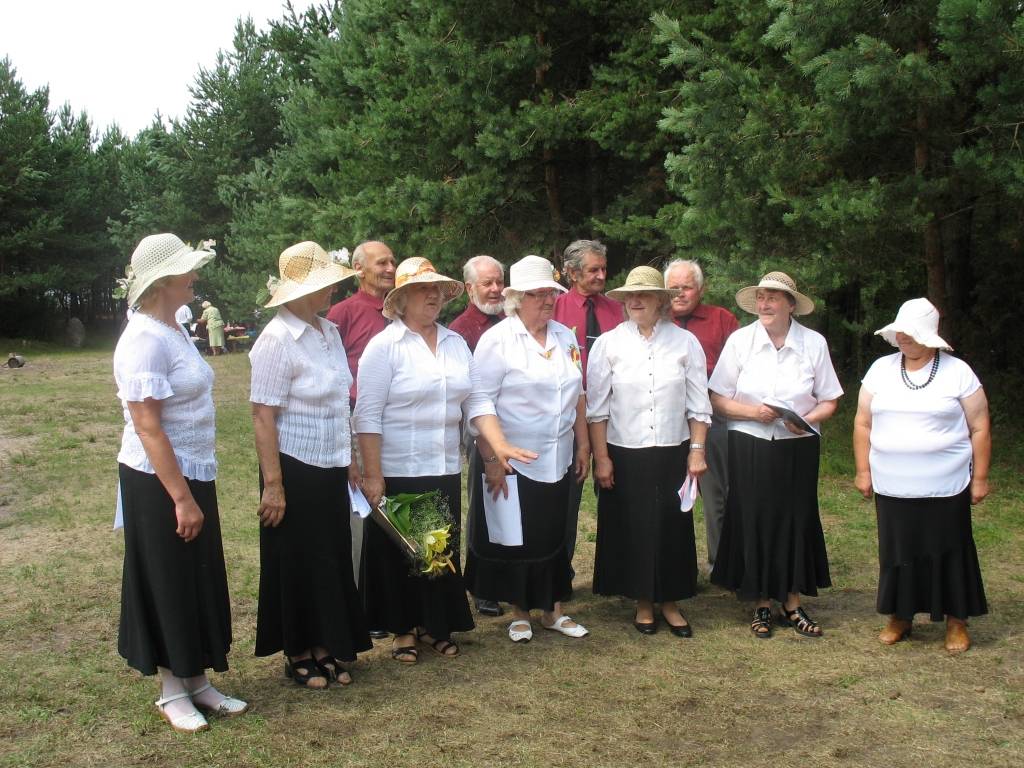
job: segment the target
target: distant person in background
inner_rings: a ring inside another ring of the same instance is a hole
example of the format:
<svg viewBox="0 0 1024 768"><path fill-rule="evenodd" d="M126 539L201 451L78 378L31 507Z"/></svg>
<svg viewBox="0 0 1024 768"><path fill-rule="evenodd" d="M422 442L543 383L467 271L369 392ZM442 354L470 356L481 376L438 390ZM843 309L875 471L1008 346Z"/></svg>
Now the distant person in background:
<svg viewBox="0 0 1024 768"><path fill-rule="evenodd" d="M175 319L184 329L187 335L191 336L191 325L193 321L193 314L189 305L184 303L175 313Z"/></svg>
<svg viewBox="0 0 1024 768"><path fill-rule="evenodd" d="M552 319L569 328L575 335L581 356L582 384L585 392L588 354L598 336L614 328L623 321L623 309L621 304L603 295L607 276L607 247L598 240L576 240L569 244L563 252L563 263L570 288L557 297ZM579 511L585 474L578 480L570 478L566 539L571 572L575 575L571 565L576 545Z"/></svg>
<svg viewBox="0 0 1024 768"><path fill-rule="evenodd" d="M225 324L218 308L214 306L208 301L204 301L202 304L203 311L200 320L206 328L208 335L208 341L211 352L215 355L219 355L225 351L225 335L224 328Z"/></svg>
<svg viewBox="0 0 1024 768"><path fill-rule="evenodd" d="M209 728L201 710L227 717L246 712L247 703L222 694L209 683L205 670L227 671L227 655L232 641L230 607L220 529L216 489L215 422L212 394L214 374L177 323L175 311L192 298L196 271L215 257L212 251L194 251L172 233L144 237L132 255L129 279L125 280L129 306L138 306L114 351L114 374L124 411L125 426L119 456L119 499L124 528L124 557L118 649L129 665L146 675L160 674L164 692L155 705L174 730L191 733Z"/></svg>
<svg viewBox="0 0 1024 768"><path fill-rule="evenodd" d="M732 313L722 307L703 303L705 284L703 272L698 262L686 260L674 260L664 268L665 287L675 292L671 307L672 322L691 333L697 338L705 354L708 378L712 373L728 337L739 328L738 321ZM707 472L701 477L700 488L706 531L708 573L713 569L719 542L728 488L728 433L725 417L715 416L708 431L706 441L706 454Z"/></svg>
<svg viewBox="0 0 1024 768"><path fill-rule="evenodd" d="M505 318L502 291L505 287L503 265L491 256L477 255L468 260L463 269L463 276L469 301L464 312L454 319L448 328L463 337L472 352L485 331ZM467 429L465 435L466 453L469 463L467 478L467 498L472 499L475 488L483 472L475 440ZM496 601L476 599L475 604L479 613L490 616L499 616L504 613L500 605ZM469 515L467 521L467 535L471 540L472 534L473 515Z"/></svg>
<svg viewBox="0 0 1024 768"><path fill-rule="evenodd" d="M987 604L972 530L971 505L981 503L989 493L988 476L991 453L990 423L987 399L976 375L966 363L950 354L951 348L938 334L939 313L926 298L904 302L893 322L876 332L900 351L876 360L863 379L854 426L855 486L868 499L875 493L880 559L877 611L890 617L878 640L890 646L910 635L915 613L928 613L932 621L946 620L945 650L961 654L971 646L966 619L987 613Z"/></svg>

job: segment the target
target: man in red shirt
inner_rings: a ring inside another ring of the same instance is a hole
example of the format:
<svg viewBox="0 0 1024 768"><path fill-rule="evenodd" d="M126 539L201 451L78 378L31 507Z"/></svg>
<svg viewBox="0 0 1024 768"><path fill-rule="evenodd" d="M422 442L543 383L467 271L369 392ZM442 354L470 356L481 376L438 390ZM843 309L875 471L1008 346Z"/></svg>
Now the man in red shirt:
<svg viewBox="0 0 1024 768"><path fill-rule="evenodd" d="M732 313L721 307L702 303L705 286L703 271L695 261L675 260L667 265L664 272L666 288L679 292L673 300L671 312L675 323L694 334L702 346L707 359L707 371L710 376L727 339L740 325ZM713 568L720 538L728 488L728 433L725 419L716 415L707 434L705 447L707 470L700 483L706 529L708 553L708 573Z"/></svg>
<svg viewBox="0 0 1024 768"><path fill-rule="evenodd" d="M623 319L623 304L603 296L607 275L607 247L598 240L576 240L567 246L563 254L563 266L570 289L557 297L553 319L574 330L580 350L584 390L586 386L586 372L588 353L599 335L616 327ZM578 516L583 484L572 482L570 488L566 538L567 553L571 564L576 544Z"/></svg>

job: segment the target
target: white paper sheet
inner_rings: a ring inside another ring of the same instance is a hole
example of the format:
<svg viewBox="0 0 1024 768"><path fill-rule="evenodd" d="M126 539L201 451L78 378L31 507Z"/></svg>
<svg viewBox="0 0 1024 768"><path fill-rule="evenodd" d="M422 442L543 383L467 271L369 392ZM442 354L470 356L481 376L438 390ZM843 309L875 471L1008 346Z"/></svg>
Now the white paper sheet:
<svg viewBox="0 0 1024 768"><path fill-rule="evenodd" d="M523 546L523 532L517 479L515 475L507 475L508 499L500 492L496 500L487 489L486 476L481 474L481 486L483 490L485 519L490 543L506 546Z"/></svg>
<svg viewBox="0 0 1024 768"><path fill-rule="evenodd" d="M358 486L354 489L350 484L347 484L350 499L352 515L365 519L371 514L371 508L369 502Z"/></svg>
<svg viewBox="0 0 1024 768"><path fill-rule="evenodd" d="M698 481L696 477L688 473L685 481L678 491L680 502L680 509L683 513L692 511L698 492Z"/></svg>
<svg viewBox="0 0 1024 768"><path fill-rule="evenodd" d="M120 483L118 481L115 510L115 516L113 526L113 530L117 530L123 528L124 523L123 520L123 510Z"/></svg>

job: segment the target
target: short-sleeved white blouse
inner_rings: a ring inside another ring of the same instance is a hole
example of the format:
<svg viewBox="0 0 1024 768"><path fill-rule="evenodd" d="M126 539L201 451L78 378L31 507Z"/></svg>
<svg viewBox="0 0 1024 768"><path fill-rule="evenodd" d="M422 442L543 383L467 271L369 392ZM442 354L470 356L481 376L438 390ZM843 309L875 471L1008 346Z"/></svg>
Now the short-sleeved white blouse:
<svg viewBox="0 0 1024 768"><path fill-rule="evenodd" d="M335 325L320 317L315 318L321 332L293 314L287 307L282 307L261 333L249 355L252 367L250 401L277 408L276 423L279 451L308 465L325 468L350 466L351 460L350 410L348 394L352 381L341 337Z"/></svg>
<svg viewBox="0 0 1024 768"><path fill-rule="evenodd" d="M831 361L827 343L823 336L793 320L783 346L777 351L762 323L756 321L735 331L727 340L709 382L709 389L723 397L751 405L759 405L770 397L791 403L795 412L803 417L820 402L838 399L843 391ZM768 424L750 420L728 419L728 429L735 430L766 440L808 437L812 435L794 435L778 420Z"/></svg>
<svg viewBox="0 0 1024 768"><path fill-rule="evenodd" d="M904 498L954 497L970 484L973 452L968 425L961 401L978 390L982 385L968 364L946 353L941 353L935 379L922 389L911 390L904 384L900 371L900 352L879 359L870 367L861 384L872 395L869 463L874 491L883 495ZM930 374L931 366L907 373L913 384L923 384Z"/></svg>
<svg viewBox="0 0 1024 768"><path fill-rule="evenodd" d="M122 401L125 423L118 461L132 469L151 474L155 472L136 433L127 402L141 402L148 398L161 401L161 427L168 438L183 475L193 480L210 481L215 479L217 467L215 455L215 417L212 393L214 372L179 327L173 328L142 312L134 312L116 346L113 365L118 397Z"/></svg>

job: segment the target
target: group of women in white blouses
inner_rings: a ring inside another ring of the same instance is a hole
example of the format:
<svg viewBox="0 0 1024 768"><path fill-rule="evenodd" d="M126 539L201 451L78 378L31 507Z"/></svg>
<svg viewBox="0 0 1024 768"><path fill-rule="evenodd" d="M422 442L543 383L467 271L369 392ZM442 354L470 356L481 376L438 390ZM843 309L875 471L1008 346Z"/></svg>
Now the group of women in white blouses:
<svg viewBox="0 0 1024 768"><path fill-rule="evenodd" d="M393 633L392 658L413 665L422 647L451 658L461 651L452 634L474 627L465 594L512 604L511 641L532 639L535 610L542 628L576 639L589 633L561 609L573 588L564 532L570 479L583 480L592 462L599 490L594 592L636 600L636 630L652 635L662 618L679 638L694 634L676 602L696 593L696 558L692 516L681 499L706 470L702 447L713 408L728 417L730 434L729 492L725 525L711 580L756 603L751 629L759 639L772 634L771 600L782 604L781 622L810 637L822 634L799 601L831 583L817 502L818 425L832 415L841 392L823 337L792 319L814 307L784 273L772 273L737 294L738 304L759 318L730 337L709 383L696 337L665 319L671 298L657 270L639 266L609 295L623 303L626 322L598 339L590 355L586 396L574 334L551 318L560 285L548 260L529 255L511 266L504 320L486 332L472 354L462 338L437 323L439 312L464 289L420 257L402 261L382 311L393 322L369 343L359 363L355 412L348 412L351 378L339 333L321 316L337 283L357 273L333 261L317 244L305 241L282 252L268 307L279 309L251 350L253 419L259 466L260 573L256 655L285 654L285 673L299 685L316 689L353 680L344 664L371 647L368 625ZM192 299L196 270L214 257L168 234L146 237L134 252L126 288L135 312L118 345L113 363L126 423L119 460L125 548L119 651L133 668L162 678L158 711L177 731L194 732L209 727L204 713L231 717L247 710L247 703L219 692L206 678L205 670L226 671L231 625L215 488L213 373L174 321L174 310ZM903 354L876 362L863 381L855 435L858 490L877 493L881 567L879 610L893 615L881 641L894 643L908 634L914 612L948 620L947 649L967 649L966 618L986 611L976 552L970 536L970 505L987 495L988 429L984 394L967 365L940 352L936 315L910 301L882 332ZM358 590L352 574L348 487L375 505L388 493L439 491L453 512L454 571L430 580L417 575L382 531L368 525ZM485 474L470 500L473 535L463 578L460 560L461 424L476 434ZM489 500L518 496L518 541L491 534ZM927 435L927 454L913 436Z"/></svg>

